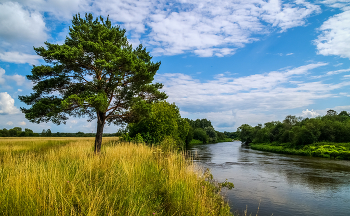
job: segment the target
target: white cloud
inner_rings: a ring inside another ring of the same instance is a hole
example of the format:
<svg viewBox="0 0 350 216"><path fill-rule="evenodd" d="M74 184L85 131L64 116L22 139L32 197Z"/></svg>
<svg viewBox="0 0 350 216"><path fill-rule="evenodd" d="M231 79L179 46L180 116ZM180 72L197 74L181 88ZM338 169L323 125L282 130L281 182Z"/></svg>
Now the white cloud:
<svg viewBox="0 0 350 216"><path fill-rule="evenodd" d="M327 56L330 55L336 55L345 58L350 58L350 36L349 38L350 32L350 10L336 15L332 17L325 21L319 29L322 32L314 42L317 47L318 53L319 54Z"/></svg>
<svg viewBox="0 0 350 216"><path fill-rule="evenodd" d="M286 56L293 55L295 53L287 53Z"/></svg>
<svg viewBox="0 0 350 216"><path fill-rule="evenodd" d="M342 69L334 71L330 71L324 74L324 75L314 76L311 78L322 78L328 76L330 76L346 72L349 72L350 71L350 67L349 69Z"/></svg>
<svg viewBox="0 0 350 216"><path fill-rule="evenodd" d="M10 84L7 86L5 86L6 83L7 85L9 81L14 81L19 86L27 88L32 88L33 84L31 81L27 80L24 76L16 74L12 75L7 75L5 74L5 70L2 68L0 68L0 84L3 86L0 86L0 88L2 87L6 87L11 86ZM19 92L23 91L20 89L18 89Z"/></svg>
<svg viewBox="0 0 350 216"><path fill-rule="evenodd" d="M334 67L337 67L343 65L343 63L337 63L339 64L335 64Z"/></svg>
<svg viewBox="0 0 350 216"><path fill-rule="evenodd" d="M156 54L172 55L182 53L186 51L194 51L195 54L206 57L214 55L221 56L232 54L234 49L242 47L246 44L258 40L251 35L254 34L264 34L276 29L283 32L290 28L305 25L306 18L313 14L320 12L320 7L301 0L298 0L293 3L283 3L279 0L271 0L267 2L260 0L232 1L218 0L219 1L201 0L182 0L177 4L171 4L167 7L158 7L153 14L150 15L146 24L150 29L149 40L148 44L157 47L152 51ZM222 48L231 48L232 50L226 52L222 52Z"/></svg>
<svg viewBox="0 0 350 216"><path fill-rule="evenodd" d="M19 122L19 125L24 126L26 125L26 122L22 121L23 122Z"/></svg>
<svg viewBox="0 0 350 216"><path fill-rule="evenodd" d="M324 4L325 4L330 7L337 8L339 8L343 10L349 10L350 2L347 0L324 0L320 2Z"/></svg>
<svg viewBox="0 0 350 216"><path fill-rule="evenodd" d="M0 39L4 42L12 43L14 41L21 41L28 42L36 44L40 44L48 38L47 31L43 17L39 12L30 10L26 10L23 6L16 2L5 2L0 4Z"/></svg>
<svg viewBox="0 0 350 216"><path fill-rule="evenodd" d="M16 52L3 52L1 53L0 54L0 60L4 62L8 62L12 63L23 64L28 63L34 65L38 64L40 62L38 61L41 57L40 56Z"/></svg>
<svg viewBox="0 0 350 216"><path fill-rule="evenodd" d="M309 17L312 14L322 12L319 6L310 3L303 0L297 0L293 3L288 3L284 4L279 0L269 0L263 7L266 12L261 15L264 21L271 23L273 26L277 26L281 28L281 33L292 27L301 26L305 24L305 18Z"/></svg>
<svg viewBox="0 0 350 216"><path fill-rule="evenodd" d="M172 55L190 52L202 57L213 56L221 57L234 54L236 49L258 40L252 35L269 33L276 30L282 32L294 27L305 25L307 17L320 12L320 6L300 0L296 0L292 2L284 2L280 0L256 0L234 1L219 0L215 1L209 0L178 0L174 1L156 0L103 0L99 1L91 0L21 0L15 3L8 0L3 0L0 6L0 23L2 27L0 34L7 46L7 51L15 52L17 48L27 42L41 44L48 38L46 25L42 14L48 14L45 19L50 20L69 21L77 12L91 12L97 15L109 16L114 23L119 24L128 31L132 44L137 45L140 41L148 47L153 48L154 55ZM32 63L39 60L33 56L22 54L21 58L14 58L8 53L1 58L10 62L21 63ZM13 46L13 41L16 41L16 46Z"/></svg>
<svg viewBox="0 0 350 216"><path fill-rule="evenodd" d="M4 79L5 71L3 68L0 68L0 83L2 86L5 82L5 77Z"/></svg>
<svg viewBox="0 0 350 216"><path fill-rule="evenodd" d="M12 124L13 126L13 122L11 121L7 122L6 124L11 126Z"/></svg>
<svg viewBox="0 0 350 216"><path fill-rule="evenodd" d="M191 76L179 73L175 74L165 74L156 76L156 81L164 83L163 90L167 93L169 102L174 102L180 107L182 112L186 112L189 115L199 116L200 112L203 115L210 115L207 113L212 113L213 119L232 119L223 122L228 124L233 118L236 123L240 122L242 123L247 122L248 118L239 120L246 114L252 116L259 115L263 116L261 120L271 120L285 116L272 115L271 112L275 112L280 113L284 110L289 110L297 108L302 108L314 104L316 100L328 98L337 96L331 92L350 85L350 82L343 82L336 84L328 84L320 82L309 82L304 80L312 69L327 65L326 63L320 63L305 65L300 67L261 74L257 74L241 77L231 77L225 74L216 75L212 80L202 82L191 77ZM255 123L259 117L255 117L249 120Z"/></svg>
<svg viewBox="0 0 350 216"><path fill-rule="evenodd" d="M14 99L6 92L0 92L0 114L14 114L19 113L19 109L14 106Z"/></svg>
<svg viewBox="0 0 350 216"><path fill-rule="evenodd" d="M302 115L301 116L305 118L313 118L319 115L321 115L312 109L312 110L305 109L307 110L303 110L302 113Z"/></svg>

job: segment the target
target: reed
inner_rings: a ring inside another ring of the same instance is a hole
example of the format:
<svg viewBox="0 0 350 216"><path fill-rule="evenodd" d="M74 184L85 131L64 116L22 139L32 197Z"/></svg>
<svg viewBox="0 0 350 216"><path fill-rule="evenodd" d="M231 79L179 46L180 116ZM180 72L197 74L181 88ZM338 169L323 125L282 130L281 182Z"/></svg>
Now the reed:
<svg viewBox="0 0 350 216"><path fill-rule="evenodd" d="M231 215L229 207L215 187L206 180L200 168L195 165L191 159L186 159L184 155L176 152L169 151L165 152L157 147L150 147L143 144L123 143L114 138L104 138L104 147L99 155L93 154L93 138L70 138L20 139L0 140L0 215L7 215ZM46 147L45 151L36 151L37 145ZM12 143L13 148L7 148L8 144Z"/></svg>

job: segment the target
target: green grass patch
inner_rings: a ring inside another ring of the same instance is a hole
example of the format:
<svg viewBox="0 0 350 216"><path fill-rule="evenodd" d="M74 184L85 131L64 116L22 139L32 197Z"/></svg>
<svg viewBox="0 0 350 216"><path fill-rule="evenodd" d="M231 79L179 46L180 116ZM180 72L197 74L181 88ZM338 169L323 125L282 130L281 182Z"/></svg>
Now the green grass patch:
<svg viewBox="0 0 350 216"><path fill-rule="evenodd" d="M203 144L203 141L198 140L194 139L192 139L190 143L190 145L196 145Z"/></svg>
<svg viewBox="0 0 350 216"><path fill-rule="evenodd" d="M230 138L226 138L222 140L217 141L220 142L232 142L234 141Z"/></svg>
<svg viewBox="0 0 350 216"><path fill-rule="evenodd" d="M278 144L280 143L262 144L249 144L252 149L266 151L271 152L288 154L309 156L318 157L337 159L350 160L350 143L339 143L319 142L321 143L316 143L308 145L295 147L289 143L284 143Z"/></svg>

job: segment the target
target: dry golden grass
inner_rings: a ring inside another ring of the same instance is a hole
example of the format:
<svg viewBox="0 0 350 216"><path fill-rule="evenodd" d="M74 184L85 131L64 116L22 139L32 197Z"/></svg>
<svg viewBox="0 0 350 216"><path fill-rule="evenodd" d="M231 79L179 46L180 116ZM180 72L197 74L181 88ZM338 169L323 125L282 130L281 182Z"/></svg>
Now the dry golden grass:
<svg viewBox="0 0 350 216"><path fill-rule="evenodd" d="M7 215L230 215L229 208L220 195L216 193L214 187L199 176L198 170L191 160L186 160L183 155L173 152L167 152L141 144L117 143L115 138L104 138L103 151L98 155L93 154L93 138L9 138L0 140L0 148L13 144L13 149L2 148L0 158L0 215ZM36 145L46 146L45 151L34 151L31 149L37 149ZM14 155L15 149L25 150Z"/></svg>

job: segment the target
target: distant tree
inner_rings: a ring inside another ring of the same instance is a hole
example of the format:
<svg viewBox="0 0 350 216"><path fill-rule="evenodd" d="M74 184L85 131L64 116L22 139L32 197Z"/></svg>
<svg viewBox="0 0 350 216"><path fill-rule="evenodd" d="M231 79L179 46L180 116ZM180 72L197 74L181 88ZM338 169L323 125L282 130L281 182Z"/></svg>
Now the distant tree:
<svg viewBox="0 0 350 216"><path fill-rule="evenodd" d="M49 137L53 136L52 135L52 133L50 129L49 128L46 132L46 136Z"/></svg>
<svg viewBox="0 0 350 216"><path fill-rule="evenodd" d="M46 131L47 130L43 129L41 135L41 136L45 137L46 135Z"/></svg>
<svg viewBox="0 0 350 216"><path fill-rule="evenodd" d="M84 137L84 132L79 132L81 131L77 132L76 136L79 137Z"/></svg>
<svg viewBox="0 0 350 216"><path fill-rule="evenodd" d="M337 114L338 113L334 110L330 109L331 110L328 110L326 115L329 116L336 116Z"/></svg>
<svg viewBox="0 0 350 216"><path fill-rule="evenodd" d="M9 132L5 127L2 131L2 136L4 137L8 137L9 136Z"/></svg>
<svg viewBox="0 0 350 216"><path fill-rule="evenodd" d="M337 115L340 116L350 117L350 116L349 112L345 111L342 111Z"/></svg>
<svg viewBox="0 0 350 216"><path fill-rule="evenodd" d="M209 142L209 136L207 135L205 130L201 128L196 128L194 131L193 139L199 140L203 142L204 144Z"/></svg>
<svg viewBox="0 0 350 216"><path fill-rule="evenodd" d="M30 136L34 133L31 129L25 128L25 130L26 136Z"/></svg>
<svg viewBox="0 0 350 216"><path fill-rule="evenodd" d="M203 129L205 130L207 135L208 135L210 139L209 141L212 143L218 142L217 141L217 134L214 128L210 126L206 127Z"/></svg>
<svg viewBox="0 0 350 216"><path fill-rule="evenodd" d="M240 139L242 143L247 144L251 143L255 137L254 134L254 128L251 126L247 124L244 124L237 128L237 130L239 138Z"/></svg>
<svg viewBox="0 0 350 216"><path fill-rule="evenodd" d="M86 14L84 19L77 15L73 17L72 25L69 29L69 36L67 36L63 45L53 44L45 42L46 47L33 48L37 54L42 57L48 65L33 66L32 73L26 77L34 83L34 92L27 96L19 96L20 100L31 107L21 109L27 119L34 123L38 123L51 121L56 124L66 123L68 116L86 116L91 121L97 118L97 131L95 139L95 153L100 152L104 127L106 123L122 124L137 121L141 114L146 114L150 103L166 98L166 94L159 91L163 85L158 83L152 83L155 75L160 66L160 62L152 63L150 54L140 45L135 49L129 44L125 35L125 30L113 25L109 19L105 20L101 17L94 20L92 14Z"/></svg>
<svg viewBox="0 0 350 216"><path fill-rule="evenodd" d="M225 134L222 132L216 131L218 141L225 140L223 139L227 138Z"/></svg>
<svg viewBox="0 0 350 216"><path fill-rule="evenodd" d="M12 137L16 137L21 133L17 131L17 130L13 128L14 129L10 129L9 132L9 136Z"/></svg>

